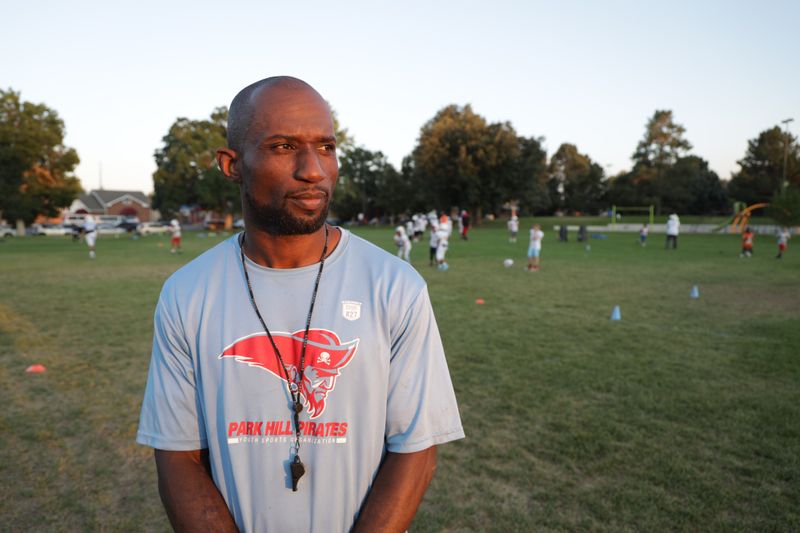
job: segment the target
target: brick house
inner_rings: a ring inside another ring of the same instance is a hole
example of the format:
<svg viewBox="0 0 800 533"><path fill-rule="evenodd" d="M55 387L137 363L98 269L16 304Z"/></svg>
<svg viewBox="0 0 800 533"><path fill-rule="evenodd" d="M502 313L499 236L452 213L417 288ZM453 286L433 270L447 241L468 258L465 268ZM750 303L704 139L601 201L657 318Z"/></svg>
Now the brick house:
<svg viewBox="0 0 800 533"><path fill-rule="evenodd" d="M91 191L87 194L83 194L73 201L68 210L70 214L116 215L127 216L136 216L142 221L151 221L152 213L150 201L146 195L139 191L114 191L101 189Z"/></svg>

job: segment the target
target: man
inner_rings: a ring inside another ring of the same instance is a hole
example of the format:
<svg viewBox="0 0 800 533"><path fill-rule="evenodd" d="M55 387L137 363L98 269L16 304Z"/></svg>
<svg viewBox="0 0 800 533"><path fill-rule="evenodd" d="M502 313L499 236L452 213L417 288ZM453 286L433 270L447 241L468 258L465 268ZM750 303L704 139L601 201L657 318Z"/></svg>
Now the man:
<svg viewBox="0 0 800 533"><path fill-rule="evenodd" d="M668 218L666 226L666 238L665 249L668 249L672 244L672 249L677 249L677 242L679 233L680 223L679 219L677 214L673 213Z"/></svg>
<svg viewBox="0 0 800 533"><path fill-rule="evenodd" d="M415 235L414 234L414 223L413 219L410 218L406 221L405 226L405 231L406 235L411 236Z"/></svg>
<svg viewBox="0 0 800 533"><path fill-rule="evenodd" d="M170 223L169 230L171 234L171 250L170 250L173 254L182 252L181 245L182 236L180 222L176 219L172 219Z"/></svg>
<svg viewBox="0 0 800 533"><path fill-rule="evenodd" d="M559 227L559 234L558 232L560 242L568 242L568 226L565 224L561 224Z"/></svg>
<svg viewBox="0 0 800 533"><path fill-rule="evenodd" d="M437 264L436 261L436 255L438 244L438 240L437 233L439 229L438 219L434 216L432 219L429 217L430 232L429 247L429 266L433 266Z"/></svg>
<svg viewBox="0 0 800 533"><path fill-rule="evenodd" d="M156 310L153 352L137 441L155 448L160 495L175 530L318 531L404 531L409 525L435 470L436 445L464 437L456 403L426 286L413 267L348 232L325 223L338 172L334 133L329 106L311 86L292 77L262 79L239 92L229 108L228 147L216 152L221 171L241 189L245 232L222 242L175 273L165 284Z"/></svg>
<svg viewBox="0 0 800 533"><path fill-rule="evenodd" d="M446 261L446 255L449 245L449 240L452 230L452 223L447 215L442 214L439 220L438 226L435 233L436 241L436 249L435 256L438 270L445 271L449 269L449 265Z"/></svg>
<svg viewBox="0 0 800 533"><path fill-rule="evenodd" d="M427 220L424 214L417 214L413 217L415 222L414 231L414 241L417 242L423 237L427 224Z"/></svg>
<svg viewBox="0 0 800 533"><path fill-rule="evenodd" d="M95 248L97 236L97 225L93 216L91 215L87 215L85 220L83 229L85 240L89 249L89 257L93 260L96 256Z"/></svg>
<svg viewBox="0 0 800 533"><path fill-rule="evenodd" d="M528 271L539 271L540 267L540 260L542 241L544 234L541 230L541 227L538 223L532 226L530 233L530 238L528 252L527 251L528 259Z"/></svg>

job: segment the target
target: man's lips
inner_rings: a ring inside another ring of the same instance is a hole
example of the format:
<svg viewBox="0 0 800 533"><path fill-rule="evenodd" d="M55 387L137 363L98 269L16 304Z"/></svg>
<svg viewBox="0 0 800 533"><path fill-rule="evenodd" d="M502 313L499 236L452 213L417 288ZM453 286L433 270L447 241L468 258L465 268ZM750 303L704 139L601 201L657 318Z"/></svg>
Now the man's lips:
<svg viewBox="0 0 800 533"><path fill-rule="evenodd" d="M322 206L327 199L328 195L325 191L311 191L307 192L297 193L289 195L288 199L296 205L305 210L311 211L316 210Z"/></svg>

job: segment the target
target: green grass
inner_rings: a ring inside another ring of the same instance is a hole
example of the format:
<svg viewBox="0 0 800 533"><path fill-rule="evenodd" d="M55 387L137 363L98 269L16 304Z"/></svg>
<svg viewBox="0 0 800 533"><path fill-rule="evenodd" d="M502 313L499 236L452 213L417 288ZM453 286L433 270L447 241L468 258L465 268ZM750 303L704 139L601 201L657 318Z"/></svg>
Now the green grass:
<svg viewBox="0 0 800 533"><path fill-rule="evenodd" d="M652 234L648 248L637 247L631 234L590 241L590 252L578 243L557 243L548 219L540 273L524 271L526 243L509 244L499 224L476 229L468 243L453 239L449 256L451 270L441 273L427 266L427 241L415 245L411 258L428 281L468 439L441 446L438 472L411 529L415 531L629 531L699 530L720 531L790 531L800 529L800 246L791 246L783 261L773 259L776 247L772 238L757 236L755 258L739 260L737 236L681 236L678 252L662 250L662 236ZM97 260L89 262L84 245L57 238L14 239L0 244L0 448L0 520L9 530L169 530L157 493L152 452L133 443L149 359L153 309L161 284L172 271L220 239L187 234L183 256L169 255L167 238L99 239ZM359 234L391 250L391 229L358 230ZM42 362L49 370L41 375L25 375L26 366ZM621 306L623 321L608 321L613 305ZM693 284L700 286L701 299L688 298ZM512 269L501 266L506 256L516 260Z"/></svg>

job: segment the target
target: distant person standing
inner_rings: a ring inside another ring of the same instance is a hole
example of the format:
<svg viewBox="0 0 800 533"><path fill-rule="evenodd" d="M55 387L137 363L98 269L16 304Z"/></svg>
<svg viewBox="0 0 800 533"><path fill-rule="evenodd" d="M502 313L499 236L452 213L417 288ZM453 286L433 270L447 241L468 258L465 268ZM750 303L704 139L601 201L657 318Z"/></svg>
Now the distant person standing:
<svg viewBox="0 0 800 533"><path fill-rule="evenodd" d="M436 263L436 256L438 241L437 233L439 226L435 218L430 223L429 255L429 266L434 266Z"/></svg>
<svg viewBox="0 0 800 533"><path fill-rule="evenodd" d="M444 214L442 214L439 220L439 224L440 228L446 229L448 240L452 234L453 230L453 222L451 218Z"/></svg>
<svg viewBox="0 0 800 533"><path fill-rule="evenodd" d="M639 237L639 242L642 247L646 246L646 243L649 232L649 226L646 222L640 230Z"/></svg>
<svg viewBox="0 0 800 533"><path fill-rule="evenodd" d="M578 229L578 236L577 238L578 242L585 242L588 238L587 233L587 229L586 225L582 224L581 224Z"/></svg>
<svg viewBox="0 0 800 533"><path fill-rule="evenodd" d="M437 239L436 254L437 268L444 271L450 268L446 261L446 255L449 245L449 239L452 229L449 224L449 220L446 215L442 215L439 222L439 226L435 234Z"/></svg>
<svg viewBox="0 0 800 533"><path fill-rule="evenodd" d="M753 254L754 234L749 226L748 226L742 234L742 250L740 254L740 258L750 258Z"/></svg>
<svg viewBox="0 0 800 533"><path fill-rule="evenodd" d="M397 226L394 237L394 241L397 247L397 256L405 261L410 262L411 242L403 226Z"/></svg>
<svg viewBox="0 0 800 533"><path fill-rule="evenodd" d="M538 271L540 267L540 258L542 242L544 235L539 224L534 224L530 231L530 238L528 250L528 271Z"/></svg>
<svg viewBox="0 0 800 533"><path fill-rule="evenodd" d="M516 243L517 239L517 235L519 230L519 218L513 213L507 224L507 226L509 233L509 243Z"/></svg>
<svg viewBox="0 0 800 533"><path fill-rule="evenodd" d="M677 249L677 242L679 233L680 223L679 219L676 213L672 213L669 217L667 221L666 228L666 238L665 249L669 248L671 243L673 249Z"/></svg>
<svg viewBox="0 0 800 533"><path fill-rule="evenodd" d="M436 210L431 210L427 215L428 223L432 228L434 227L438 227L438 216Z"/></svg>
<svg viewBox="0 0 800 533"><path fill-rule="evenodd" d="M405 227L405 232L407 236L413 236L415 231L415 225L413 220L409 218L406 222Z"/></svg>
<svg viewBox="0 0 800 533"><path fill-rule="evenodd" d="M461 214L461 222L462 226L461 231L461 235L463 240L468 240L468 233L470 228L471 220L468 211L463 210Z"/></svg>
<svg viewBox="0 0 800 533"><path fill-rule="evenodd" d="M417 214L413 216L414 224L414 241L418 242L422 237L426 228L427 222L425 215L421 214Z"/></svg>
<svg viewBox="0 0 800 533"><path fill-rule="evenodd" d="M784 227L779 230L777 244L778 242L778 248L779 250L776 258L781 259L788 245L788 241L790 238L790 233L788 227Z"/></svg>
<svg viewBox="0 0 800 533"><path fill-rule="evenodd" d="M169 230L171 234L171 253L182 253L181 244L182 236L180 222L176 219L172 219L170 223Z"/></svg>
<svg viewBox="0 0 800 533"><path fill-rule="evenodd" d="M97 225L92 215L87 215L85 221L83 231L84 229L84 237L89 249L89 257L93 260L96 256L95 247L97 236Z"/></svg>
<svg viewBox="0 0 800 533"><path fill-rule="evenodd" d="M568 242L568 228L566 224L561 224L559 227L559 234L558 232L559 237L558 238L560 242Z"/></svg>

